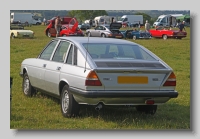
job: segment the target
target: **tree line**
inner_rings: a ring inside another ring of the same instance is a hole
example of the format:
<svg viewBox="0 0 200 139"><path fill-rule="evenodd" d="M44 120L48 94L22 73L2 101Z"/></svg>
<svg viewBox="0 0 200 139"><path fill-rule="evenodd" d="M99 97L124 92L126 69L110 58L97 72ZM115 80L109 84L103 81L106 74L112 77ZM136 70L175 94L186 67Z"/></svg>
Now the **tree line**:
<svg viewBox="0 0 200 139"><path fill-rule="evenodd" d="M67 10L12 10L9 12L28 12L33 13L37 16L42 19L45 18L48 20L52 18L53 17L58 16L58 15L62 17L63 16L67 16L76 17L79 21L83 21L89 19L93 19L97 16L107 15L110 16L117 17L117 19L124 15L143 15L143 19L144 21L148 20L150 24L154 24L153 23L157 18L159 15L166 14L190 14L190 11L184 11L166 10L128 10L69 10L71 11Z"/></svg>

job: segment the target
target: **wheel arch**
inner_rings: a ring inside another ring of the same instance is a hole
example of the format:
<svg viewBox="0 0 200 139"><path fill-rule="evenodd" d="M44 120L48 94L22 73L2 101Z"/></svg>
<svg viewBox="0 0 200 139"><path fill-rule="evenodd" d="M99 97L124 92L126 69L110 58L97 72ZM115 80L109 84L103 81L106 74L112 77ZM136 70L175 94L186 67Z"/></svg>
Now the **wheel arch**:
<svg viewBox="0 0 200 139"><path fill-rule="evenodd" d="M62 90L65 85L69 86L68 82L65 80L61 80L59 84L59 95L61 95Z"/></svg>

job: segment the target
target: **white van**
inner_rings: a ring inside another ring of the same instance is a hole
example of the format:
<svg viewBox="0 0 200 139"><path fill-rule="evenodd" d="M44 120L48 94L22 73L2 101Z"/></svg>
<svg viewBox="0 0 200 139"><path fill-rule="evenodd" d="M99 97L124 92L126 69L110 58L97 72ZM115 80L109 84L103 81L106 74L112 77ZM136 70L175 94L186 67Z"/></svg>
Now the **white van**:
<svg viewBox="0 0 200 139"><path fill-rule="evenodd" d="M161 26L171 27L175 27L177 23L176 20L177 17L183 16L183 14L170 14L168 15L160 15L158 18L153 24L154 27Z"/></svg>
<svg viewBox="0 0 200 139"><path fill-rule="evenodd" d="M121 25L127 25L128 24L134 27L139 25L139 21L141 26L142 24L143 26L143 15L123 15L119 21L116 21L123 24Z"/></svg>
<svg viewBox="0 0 200 139"><path fill-rule="evenodd" d="M104 24L110 24L112 22L112 18L114 17L106 16L98 16L94 18L95 24L97 21L99 25L106 23ZM116 20L114 16L115 22Z"/></svg>
<svg viewBox="0 0 200 139"><path fill-rule="evenodd" d="M28 22L28 24L40 25L41 24L41 20L37 19L34 15L35 14L29 13L17 13L13 12L12 14L11 12L10 19L10 23L13 23L17 21L21 21L19 22L23 24L26 22Z"/></svg>

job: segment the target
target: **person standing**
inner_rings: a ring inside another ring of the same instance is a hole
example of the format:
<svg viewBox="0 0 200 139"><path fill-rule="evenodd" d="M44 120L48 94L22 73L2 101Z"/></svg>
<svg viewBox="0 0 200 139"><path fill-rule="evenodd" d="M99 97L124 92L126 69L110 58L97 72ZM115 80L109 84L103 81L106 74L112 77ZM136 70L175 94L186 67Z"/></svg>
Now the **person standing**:
<svg viewBox="0 0 200 139"><path fill-rule="evenodd" d="M55 21L55 27L56 33L56 37L59 37L60 35L61 25L61 21L60 16L57 16L56 20Z"/></svg>
<svg viewBox="0 0 200 139"><path fill-rule="evenodd" d="M185 25L184 26L185 22L186 21L182 21L181 25L180 23L179 26L179 30L182 31L183 31L183 28L186 32Z"/></svg>
<svg viewBox="0 0 200 139"><path fill-rule="evenodd" d="M44 18L43 20L43 24L46 25L46 19Z"/></svg>
<svg viewBox="0 0 200 139"><path fill-rule="evenodd" d="M146 20L145 27L145 31L148 31L149 33L150 27L150 23L149 25L148 20Z"/></svg>

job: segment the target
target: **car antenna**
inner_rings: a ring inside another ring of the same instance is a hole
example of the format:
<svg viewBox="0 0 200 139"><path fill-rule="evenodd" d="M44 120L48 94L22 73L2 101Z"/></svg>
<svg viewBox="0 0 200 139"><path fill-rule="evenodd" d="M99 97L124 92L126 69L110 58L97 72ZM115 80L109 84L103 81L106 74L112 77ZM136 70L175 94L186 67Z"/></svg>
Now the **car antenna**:
<svg viewBox="0 0 200 139"><path fill-rule="evenodd" d="M86 55L85 66L84 72L86 72L86 65L87 59L88 49L89 37L91 35L88 35L88 39L86 51Z"/></svg>

